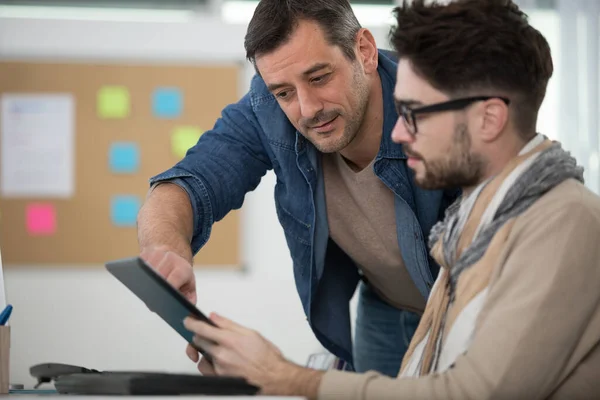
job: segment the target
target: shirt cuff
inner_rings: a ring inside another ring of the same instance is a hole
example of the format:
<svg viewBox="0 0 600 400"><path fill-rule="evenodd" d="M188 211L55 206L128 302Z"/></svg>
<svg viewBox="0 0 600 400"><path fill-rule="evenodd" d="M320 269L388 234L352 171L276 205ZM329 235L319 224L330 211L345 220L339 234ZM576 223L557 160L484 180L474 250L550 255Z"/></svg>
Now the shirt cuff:
<svg viewBox="0 0 600 400"><path fill-rule="evenodd" d="M210 200L203 182L199 178L188 173L175 170L171 170L153 177L150 180L150 188L152 190L162 183L171 183L176 185L183 189L187 194L191 203L193 214L193 219L194 233L191 244L192 253L194 256L207 241L209 237L212 224L212 210L210 204Z"/></svg>
<svg viewBox="0 0 600 400"><path fill-rule="evenodd" d="M361 374L350 372L330 370L323 375L319 388L318 395L318 400L358 400L363 398L363 394L368 383L372 379L380 376L377 372L371 371Z"/></svg>
<svg viewBox="0 0 600 400"><path fill-rule="evenodd" d="M193 197L193 194L191 193L191 189L189 186L183 179L179 178L172 178L170 179L158 181L151 183L150 188L150 193L157 187L163 184L173 184L177 186L185 192L192 201Z"/></svg>

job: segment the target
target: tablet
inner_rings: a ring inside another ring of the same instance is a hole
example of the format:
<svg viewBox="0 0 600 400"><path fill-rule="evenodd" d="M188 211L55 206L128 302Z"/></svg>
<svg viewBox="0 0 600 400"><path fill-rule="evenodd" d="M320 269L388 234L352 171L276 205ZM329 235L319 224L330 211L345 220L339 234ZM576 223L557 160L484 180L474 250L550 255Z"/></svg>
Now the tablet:
<svg viewBox="0 0 600 400"><path fill-rule="evenodd" d="M207 361L212 362L210 355L193 342L193 333L184 327L183 321L186 317L190 316L215 326L217 326L200 311L140 257L134 257L109 262L105 264L106 269L144 302L151 311L156 313L207 359Z"/></svg>

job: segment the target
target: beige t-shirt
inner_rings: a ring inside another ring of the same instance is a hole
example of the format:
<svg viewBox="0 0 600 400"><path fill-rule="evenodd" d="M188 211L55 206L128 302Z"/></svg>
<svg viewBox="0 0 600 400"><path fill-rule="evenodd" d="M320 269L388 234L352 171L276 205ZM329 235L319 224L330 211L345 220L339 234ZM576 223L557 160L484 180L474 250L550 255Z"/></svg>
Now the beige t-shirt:
<svg viewBox="0 0 600 400"><path fill-rule="evenodd" d="M340 247L359 267L375 291L385 300L394 307L422 313L425 306L425 300L412 280L405 267L398 244L394 203L395 199L394 194L373 172L373 162L364 169L357 173L350 167L339 153L322 154L322 159L330 236Z"/></svg>

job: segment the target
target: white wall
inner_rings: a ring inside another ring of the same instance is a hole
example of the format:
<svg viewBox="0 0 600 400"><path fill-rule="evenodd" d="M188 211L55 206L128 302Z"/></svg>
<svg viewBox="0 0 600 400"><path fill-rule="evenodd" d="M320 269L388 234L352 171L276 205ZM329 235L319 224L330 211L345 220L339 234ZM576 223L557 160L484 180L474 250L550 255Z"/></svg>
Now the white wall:
<svg viewBox="0 0 600 400"><path fill-rule="evenodd" d="M185 343L163 321L148 311L142 303L106 272L103 267L51 269L33 266L4 269L8 300L16 307L12 316L11 383L33 384L28 371L31 365L42 362L64 362L93 368L119 370L134 369L193 372L195 367L184 355ZM248 195L243 210L243 255L248 269L243 272L197 271L198 305L205 312L216 311L258 330L280 347L291 360L303 364L310 353L322 350L306 322L293 282L291 262L282 232L275 215L273 197L274 175L270 172L256 191ZM106 60L191 61L244 61L243 45L245 26L227 26L216 20L200 17L185 22L131 22L25 19L0 17L0 59L22 58ZM384 48L386 29L374 29L375 36ZM245 73L244 91L253 70L248 66ZM257 231L269 240L259 240Z"/></svg>

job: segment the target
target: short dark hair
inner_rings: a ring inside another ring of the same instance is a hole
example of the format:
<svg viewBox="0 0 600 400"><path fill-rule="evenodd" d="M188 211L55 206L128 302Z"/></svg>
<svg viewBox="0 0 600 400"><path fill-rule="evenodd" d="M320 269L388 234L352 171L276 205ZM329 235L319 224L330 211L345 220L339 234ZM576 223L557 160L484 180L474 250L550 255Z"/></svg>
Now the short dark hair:
<svg viewBox="0 0 600 400"><path fill-rule="evenodd" d="M390 31L390 42L400 56L409 60L414 71L429 82L432 86L452 97L473 93L491 95L505 94L511 98L511 107L514 111L515 127L526 139L535 133L538 112L545 95L548 82L554 72L550 48L542 34L528 23L528 17L510 0L458 0L445 4L416 0L409 4L406 0L393 10L398 24Z"/></svg>
<svg viewBox="0 0 600 400"><path fill-rule="evenodd" d="M246 58L254 64L257 56L271 52L288 41L301 20L312 21L316 22L323 30L329 43L340 47L346 57L350 60L355 60L354 48L357 34L361 27L348 1L344 0L261 0L256 7L254 14L249 24L245 38Z"/></svg>

